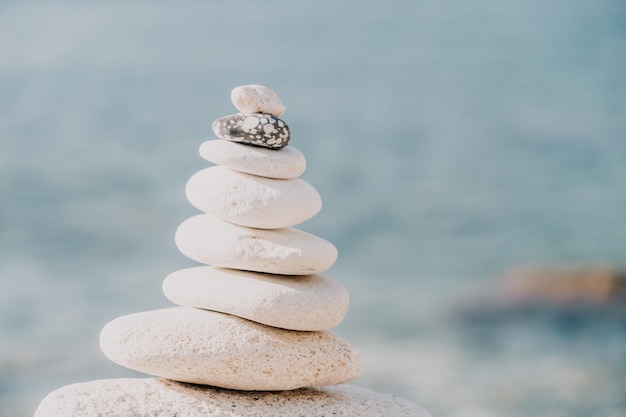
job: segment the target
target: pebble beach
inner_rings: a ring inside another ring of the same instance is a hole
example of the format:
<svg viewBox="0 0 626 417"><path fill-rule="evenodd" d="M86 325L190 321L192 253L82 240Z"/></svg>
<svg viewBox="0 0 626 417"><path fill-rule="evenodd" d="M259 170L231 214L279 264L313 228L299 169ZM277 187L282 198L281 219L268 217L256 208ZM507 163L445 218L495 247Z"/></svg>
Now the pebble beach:
<svg viewBox="0 0 626 417"><path fill-rule="evenodd" d="M43 396L62 385L108 378L138 378L140 374L112 363L99 351L98 333L112 318L140 311L173 307L161 290L161 282L174 271L198 266L177 250L174 235L179 225L199 212L184 199L187 180L207 166L197 147L215 138L213 119L234 112L227 98L234 87L248 82L272 86L289 109L285 116L292 134L289 144L306 155L307 169L292 168L320 194L324 207L297 228L333 242L340 256L327 272L350 293L350 310L333 331L360 349L363 373L352 383L365 389L396 394L422 406L434 416L622 416L626 411L623 393L626 343L624 308L618 297L591 302L502 302L500 287L516 267L606 266L620 271L625 268L626 159L624 101L626 95L623 8L618 2L490 3L442 5L436 2L319 3L309 8L281 1L266 6L249 2L244 17L229 3L80 3L56 2L3 3L0 13L0 81L0 281L0 416L31 417ZM271 17L281 24L258 27ZM261 45L274 45L273 59Z"/></svg>

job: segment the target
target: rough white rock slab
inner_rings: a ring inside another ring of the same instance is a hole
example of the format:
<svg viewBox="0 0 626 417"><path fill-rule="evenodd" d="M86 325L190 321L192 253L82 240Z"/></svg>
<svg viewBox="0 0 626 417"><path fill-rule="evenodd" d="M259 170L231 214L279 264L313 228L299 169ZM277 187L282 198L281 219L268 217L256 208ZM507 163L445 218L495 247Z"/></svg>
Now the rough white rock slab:
<svg viewBox="0 0 626 417"><path fill-rule="evenodd" d="M303 331L313 331L326 330L336 326L342 321L349 307L349 296L347 290L338 282L322 275L290 276L257 273L205 266L176 271L167 276L163 283L163 292L169 300L180 306L201 308L226 313L274 327Z"/></svg>
<svg viewBox="0 0 626 417"><path fill-rule="evenodd" d="M294 228L270 229L258 229L235 225L224 221L210 214L201 214L185 220L178 228L175 235L175 241L178 248L185 256L204 264L221 267L285 275L309 275L322 273L333 265L338 256L337 249L329 241Z"/></svg>
<svg viewBox="0 0 626 417"><path fill-rule="evenodd" d="M392 395L379 393L351 385L319 388L309 388L280 392L244 392L197 386L156 378L135 379L127 378L94 381L69 385L53 391L39 405L34 417L224 417L331 417L430 417L430 414L415 404Z"/></svg>
<svg viewBox="0 0 626 417"><path fill-rule="evenodd" d="M267 87L260 85L251 84L235 87L231 93L231 99L234 105L240 112L248 114L257 113L265 113L280 117L285 111L285 107L279 99L276 93Z"/></svg>
<svg viewBox="0 0 626 417"><path fill-rule="evenodd" d="M199 148L200 155L207 161L238 171L269 178L288 179L295 178L301 175L306 169L306 160L302 152L292 146L285 147L279 150L275 150L261 147L256 147L220 139L205 141Z"/></svg>
<svg viewBox="0 0 626 417"><path fill-rule="evenodd" d="M190 203L203 212L212 214L226 221L240 225L257 228L274 229L293 226L301 223L315 216L320 210L322 206L321 198L313 186L301 179L277 179L267 178L235 171L221 166L214 166L196 172L188 181L186 187L186 195Z"/></svg>
<svg viewBox="0 0 626 417"><path fill-rule="evenodd" d="M116 318L104 327L100 336L100 346L104 354L115 363L140 372L179 381L240 390L287 390L310 386L340 384L356 378L361 372L361 358L357 350L347 342L329 331L313 332L303 332L286 330L263 325L226 314L186 307L175 307L132 314Z"/></svg>

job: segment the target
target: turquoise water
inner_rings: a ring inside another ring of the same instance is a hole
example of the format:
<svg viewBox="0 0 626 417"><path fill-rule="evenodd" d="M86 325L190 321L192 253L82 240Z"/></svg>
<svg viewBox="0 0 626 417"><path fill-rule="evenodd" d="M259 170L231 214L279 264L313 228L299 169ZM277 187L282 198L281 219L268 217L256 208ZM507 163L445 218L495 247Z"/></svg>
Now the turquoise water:
<svg viewBox="0 0 626 417"><path fill-rule="evenodd" d="M108 362L98 350L98 333L104 324L119 315L169 305L160 291L161 280L172 271L192 264L175 249L172 236L179 223L196 212L183 196L186 179L206 165L196 152L201 142L211 138L210 121L234 111L228 96L233 86L249 83L267 84L281 96L293 135L292 144L304 152L309 165L303 177L318 189L325 204L321 213L301 227L336 244L341 256L328 275L342 282L352 294L351 311L337 331L358 346L365 357L365 371L356 384L401 395L421 404L437 416L621 416L626 414L626 336L623 308L576 311L540 311L509 316L496 310L470 316L476 308L475 294L487 293L510 268L531 264L562 265L601 263L626 268L626 19L626 5L619 1L446 1L286 2L165 2L0 2L0 283L0 416L29 416L45 393L66 384L93 379L136 375Z"/></svg>

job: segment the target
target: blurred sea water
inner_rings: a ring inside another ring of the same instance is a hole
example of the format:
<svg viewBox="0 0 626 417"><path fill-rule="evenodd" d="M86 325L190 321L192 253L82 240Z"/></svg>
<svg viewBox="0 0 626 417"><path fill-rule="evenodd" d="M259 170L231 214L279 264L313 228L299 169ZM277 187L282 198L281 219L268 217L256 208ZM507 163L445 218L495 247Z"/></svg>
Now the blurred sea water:
<svg viewBox="0 0 626 417"><path fill-rule="evenodd" d="M320 214L299 227L330 240L339 248L339 260L327 274L343 283L351 293L351 310L336 331L362 350L366 368L355 384L400 395L420 404L437 416L527 416L610 417L626 415L626 323L623 305L562 311L557 307L513 314L494 308L480 309L484 294L489 294L511 268L527 265L580 265L600 263L626 269L626 4L618 0L582 1L376 1L314 2L85 1L1 1L0 6L0 376L0 416L29 417L47 392L73 382L138 375L108 362L98 350L98 334L103 325L119 315L171 305L160 292L161 281L169 272L195 264L179 253L172 240L177 225L197 212L184 198L184 185L192 174L207 165L196 152L202 141L213 138L209 124L217 117L234 112L229 97L232 87L253 82L272 87L286 104L293 145L304 152L309 166L303 177L318 189L325 204Z"/></svg>

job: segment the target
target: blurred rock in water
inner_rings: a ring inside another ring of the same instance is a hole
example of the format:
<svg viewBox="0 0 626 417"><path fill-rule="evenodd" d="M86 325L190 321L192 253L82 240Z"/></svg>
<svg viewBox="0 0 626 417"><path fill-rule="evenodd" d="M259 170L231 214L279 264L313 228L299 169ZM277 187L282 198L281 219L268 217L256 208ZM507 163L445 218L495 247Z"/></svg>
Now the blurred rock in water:
<svg viewBox="0 0 626 417"><path fill-rule="evenodd" d="M580 302L599 303L611 303L623 301L626 295L626 272L604 265L585 265L581 266L557 267L527 267L516 269L505 276L499 294L511 302L522 303L528 303L539 302L564 304Z"/></svg>
<svg viewBox="0 0 626 417"><path fill-rule="evenodd" d="M614 332L626 324L626 272L604 265L582 265L562 267L529 267L517 268L506 274L492 287L473 297L468 297L457 305L452 312L453 321L464 326L486 328L503 325L509 326L515 323L525 323L533 326L542 325L562 333L583 329L600 324L612 326Z"/></svg>

